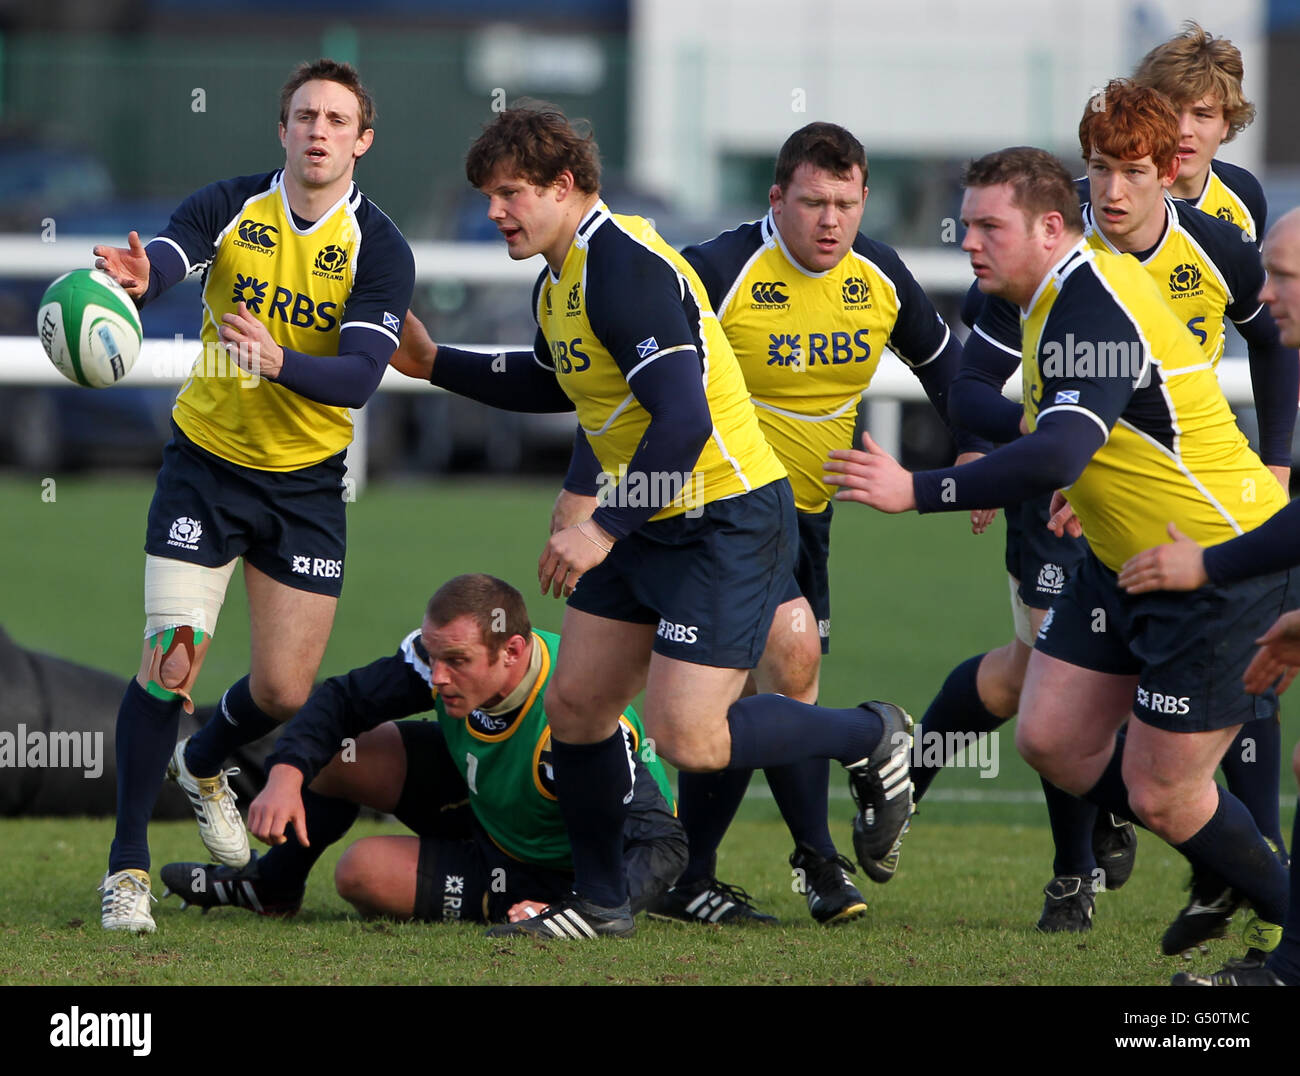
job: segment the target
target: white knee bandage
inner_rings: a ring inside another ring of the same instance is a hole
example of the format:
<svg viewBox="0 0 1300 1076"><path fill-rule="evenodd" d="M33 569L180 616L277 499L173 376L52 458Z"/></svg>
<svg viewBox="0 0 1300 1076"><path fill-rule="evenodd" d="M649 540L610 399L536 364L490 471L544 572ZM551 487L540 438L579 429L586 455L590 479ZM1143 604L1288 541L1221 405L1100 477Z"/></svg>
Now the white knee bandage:
<svg viewBox="0 0 1300 1076"><path fill-rule="evenodd" d="M1016 637L1027 647L1032 649L1034 645L1034 633L1030 618L1029 608L1019 594L1018 582L1014 577L1009 576L1011 604Z"/></svg>
<svg viewBox="0 0 1300 1076"><path fill-rule="evenodd" d="M221 567L211 568L147 554L145 573L146 640L170 628L188 626L209 636L214 633L226 590L235 566L235 559Z"/></svg>

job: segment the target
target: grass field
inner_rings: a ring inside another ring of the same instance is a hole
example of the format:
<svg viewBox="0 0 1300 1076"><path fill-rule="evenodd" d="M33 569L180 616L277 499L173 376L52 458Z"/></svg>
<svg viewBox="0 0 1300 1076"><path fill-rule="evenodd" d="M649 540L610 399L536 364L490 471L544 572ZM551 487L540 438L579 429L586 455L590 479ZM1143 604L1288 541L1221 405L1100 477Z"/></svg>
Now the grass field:
<svg viewBox="0 0 1300 1076"><path fill-rule="evenodd" d="M1158 955L1158 934L1184 900L1182 859L1144 834L1137 871L1124 892L1100 896L1095 929L1089 935L1044 937L1033 930L1051 868L1050 841L1035 775L1017 758L1010 729L994 735L996 779L983 778L974 765L942 775L908 838L898 879L885 888L861 882L872 911L865 920L831 932L813 924L792 886L788 838L759 778L722 851L720 877L741 884L786 924L777 930L734 932L647 923L626 943L584 947L580 960L567 946L488 942L478 929L360 922L333 892L330 872L341 848L330 849L313 876L304 912L293 922L267 921L239 911L180 913L175 897L155 908L159 934L134 939L100 931L95 886L102 873L111 820L0 820L6 870L0 874L0 983L131 984L226 983L1158 984L1181 965ZM1009 634L1000 524L982 538L971 537L964 518L885 517L848 505L836 518L833 547L834 649L823 670L823 700L845 706L873 696L899 701L918 717L953 664L1005 641ZM372 486L351 508L347 582L323 672L330 675L389 652L420 618L425 599L437 583L461 571L486 570L519 584L540 627L559 628L561 604L535 596L535 570L554 487L479 481ZM19 643L128 675L138 662L143 558L139 551L152 482L138 477L59 478L52 489L38 477L0 477L0 623ZM196 696L210 702L247 669L248 643L243 589L235 584ZM151 830L155 864L204 855L192 824L172 822ZM833 791L834 833L847 851L851 804L837 777ZM1216 967L1239 947L1222 942L1196 966ZM1297 722L1290 720L1283 743L1295 743ZM354 833L378 832L379 823L364 823ZM1283 799L1295 803L1289 777Z"/></svg>

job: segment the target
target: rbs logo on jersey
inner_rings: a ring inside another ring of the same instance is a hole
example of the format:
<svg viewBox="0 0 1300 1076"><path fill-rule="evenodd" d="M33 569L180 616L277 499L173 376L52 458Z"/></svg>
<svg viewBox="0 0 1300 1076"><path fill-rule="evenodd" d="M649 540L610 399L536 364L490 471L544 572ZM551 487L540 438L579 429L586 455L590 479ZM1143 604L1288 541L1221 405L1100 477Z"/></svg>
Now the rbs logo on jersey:
<svg viewBox="0 0 1300 1076"><path fill-rule="evenodd" d="M801 334L778 335L769 333L770 340L768 365L778 365L802 370L820 363L824 365L840 365L864 362L870 358L872 351L868 340L870 329L862 328L851 334L846 331L838 331L830 333L811 332L807 334L807 348L802 347Z"/></svg>
<svg viewBox="0 0 1300 1076"><path fill-rule="evenodd" d="M330 301L314 304L309 296L277 286L268 305L266 295L269 286L268 282L237 274L231 301L236 304L243 302L253 314L262 315L264 305L267 318L277 318L291 325L301 328L313 328L321 332L331 332L337 325L338 304Z"/></svg>
<svg viewBox="0 0 1300 1076"><path fill-rule="evenodd" d="M551 342L550 347L555 369L560 373L565 374L583 372L591 366L590 357L579 348L582 343L581 337L568 342L562 340Z"/></svg>

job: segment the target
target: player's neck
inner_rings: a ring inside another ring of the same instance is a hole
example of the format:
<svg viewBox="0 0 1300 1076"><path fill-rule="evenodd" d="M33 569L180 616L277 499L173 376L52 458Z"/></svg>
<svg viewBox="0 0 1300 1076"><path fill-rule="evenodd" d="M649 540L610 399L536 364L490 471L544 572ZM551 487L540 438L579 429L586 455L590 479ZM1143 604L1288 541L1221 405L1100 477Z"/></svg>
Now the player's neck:
<svg viewBox="0 0 1300 1076"><path fill-rule="evenodd" d="M351 170L345 175L327 186L307 188L301 185L286 169L283 180L285 193L290 209L300 218L313 222L318 220L350 190L353 180Z"/></svg>
<svg viewBox="0 0 1300 1076"><path fill-rule="evenodd" d="M1168 191L1173 197L1194 202L1200 198L1207 186L1212 166L1208 163L1199 173L1180 173Z"/></svg>
<svg viewBox="0 0 1300 1076"><path fill-rule="evenodd" d="M1165 210L1166 203L1162 200L1158 207L1153 209L1148 216L1137 228L1122 236L1110 236L1104 225L1099 220L1097 226L1107 240L1120 252L1136 254L1150 251L1159 243L1167 225L1167 218Z"/></svg>
<svg viewBox="0 0 1300 1076"><path fill-rule="evenodd" d="M1004 294L1004 298L1018 306L1022 312L1028 312L1041 292L1046 281L1082 239L1082 233L1064 232L1051 248L1043 250L1036 281L1024 291L1018 294Z"/></svg>
<svg viewBox="0 0 1300 1076"><path fill-rule="evenodd" d="M571 248L579 226L589 213L601 200L598 192L585 196L564 214L556 240L546 248L542 252L552 273L557 277L561 274L564 263Z"/></svg>

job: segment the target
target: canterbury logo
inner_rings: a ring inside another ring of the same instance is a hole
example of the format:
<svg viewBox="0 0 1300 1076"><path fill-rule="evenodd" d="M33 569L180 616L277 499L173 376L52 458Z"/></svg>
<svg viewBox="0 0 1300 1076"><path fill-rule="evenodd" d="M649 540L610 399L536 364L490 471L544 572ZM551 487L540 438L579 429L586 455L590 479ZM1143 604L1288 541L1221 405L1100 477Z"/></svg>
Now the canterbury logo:
<svg viewBox="0 0 1300 1076"><path fill-rule="evenodd" d="M268 250L274 248L278 234L278 228L249 219L243 219L238 226L238 234L240 238L251 245Z"/></svg>
<svg viewBox="0 0 1300 1076"><path fill-rule="evenodd" d="M788 286L784 281L764 282L760 281L753 284L751 288L751 295L755 303L761 305L773 305L784 304L789 301L789 296L782 290Z"/></svg>
<svg viewBox="0 0 1300 1076"><path fill-rule="evenodd" d="M1189 263L1178 264L1170 274L1169 281L1171 289L1175 292L1184 293L1192 290L1198 285L1201 279L1201 273L1197 265Z"/></svg>

